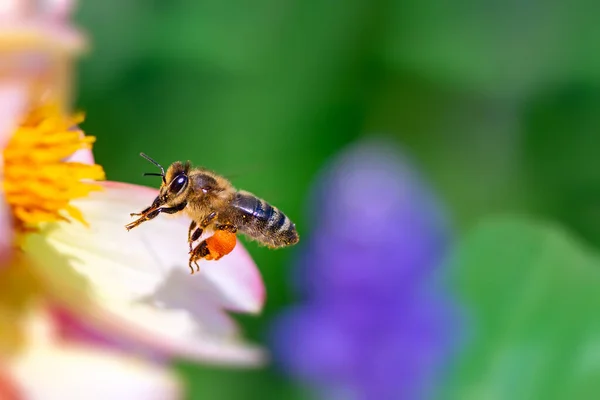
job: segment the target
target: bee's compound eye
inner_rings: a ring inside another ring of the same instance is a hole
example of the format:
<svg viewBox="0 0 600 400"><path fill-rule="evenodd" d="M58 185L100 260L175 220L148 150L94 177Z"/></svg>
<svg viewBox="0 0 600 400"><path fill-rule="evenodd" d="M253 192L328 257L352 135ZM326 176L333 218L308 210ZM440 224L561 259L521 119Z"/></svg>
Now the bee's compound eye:
<svg viewBox="0 0 600 400"><path fill-rule="evenodd" d="M176 177L171 183L169 187L169 191L174 194L176 194L180 192L186 185L188 180L187 176L183 174L181 174Z"/></svg>

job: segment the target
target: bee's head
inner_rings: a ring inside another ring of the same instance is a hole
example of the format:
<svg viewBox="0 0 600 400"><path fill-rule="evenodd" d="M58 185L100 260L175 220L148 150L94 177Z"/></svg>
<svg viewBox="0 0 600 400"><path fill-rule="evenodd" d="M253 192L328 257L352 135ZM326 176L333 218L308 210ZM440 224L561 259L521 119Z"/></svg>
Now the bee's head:
<svg viewBox="0 0 600 400"><path fill-rule="evenodd" d="M188 174L190 167L189 163L175 162L169 166L163 179L163 182L160 188L160 192L159 196L168 207L175 207L186 201L187 195L190 188Z"/></svg>
<svg viewBox="0 0 600 400"><path fill-rule="evenodd" d="M189 189L189 181L188 174L190 167L189 162L184 164L180 162L176 162L170 165L166 172L161 165L143 153L140 155L161 169L161 173L145 173L144 175L162 176L162 183L159 190L159 194L153 203L152 207L159 207L163 206L170 207L174 207L182 205L186 200Z"/></svg>

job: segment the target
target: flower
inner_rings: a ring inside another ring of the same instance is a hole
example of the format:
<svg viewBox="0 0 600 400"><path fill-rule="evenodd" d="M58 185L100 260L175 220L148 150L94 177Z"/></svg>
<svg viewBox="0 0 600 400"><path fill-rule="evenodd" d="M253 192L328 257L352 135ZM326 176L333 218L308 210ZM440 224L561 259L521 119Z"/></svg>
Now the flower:
<svg viewBox="0 0 600 400"><path fill-rule="evenodd" d="M288 372L315 385L325 393L344 393L355 399L415 399L423 394L449 348L452 335L453 311L441 291L435 288L432 279L448 247L450 234L445 217L432 192L393 143L378 139L360 142L341 154L319 179L312 204L313 231L301 255L297 279L299 288L307 300L282 316L275 326L274 345L278 359Z"/></svg>
<svg viewBox="0 0 600 400"><path fill-rule="evenodd" d="M234 366L256 366L265 361L262 349L245 343L228 312L259 313L264 302L264 287L256 266L242 245L237 245L231 254L217 262L201 263L201 273L190 277L187 265L187 222L185 218L170 220L159 218L129 233L124 228L131 212L146 207L157 194L157 190L116 182L102 182L104 171L94 160L91 150L94 139L78 128L84 116L70 114L70 66L73 58L82 48L82 37L67 24L68 2L52 0L44 2L14 1L0 7L0 49L4 49L0 71L0 189L0 394L16 387L27 393L67 393L61 390L74 390L79 382L69 379L71 386L61 386L57 380L60 375L74 370L113 377L117 374L150 384L143 387L158 399L162 393L178 393L178 386L163 365L150 363L175 357ZM31 334L26 320L45 327L51 334ZM110 398L114 393L108 387L99 392ZM141 356L146 364L131 360L132 355ZM45 373L33 377L30 372L39 370Z"/></svg>
<svg viewBox="0 0 600 400"><path fill-rule="evenodd" d="M0 149L5 149L13 134L25 115L28 111L51 99L55 100L55 106L66 109L69 104L70 88L69 72L72 67L72 59L86 49L85 37L66 20L72 6L71 1L59 0L32 1L28 0L4 1L0 7L0 100ZM3 183L0 188L0 262L8 259L13 242L12 233L13 217L6 202L4 183L4 151L0 155L0 178Z"/></svg>

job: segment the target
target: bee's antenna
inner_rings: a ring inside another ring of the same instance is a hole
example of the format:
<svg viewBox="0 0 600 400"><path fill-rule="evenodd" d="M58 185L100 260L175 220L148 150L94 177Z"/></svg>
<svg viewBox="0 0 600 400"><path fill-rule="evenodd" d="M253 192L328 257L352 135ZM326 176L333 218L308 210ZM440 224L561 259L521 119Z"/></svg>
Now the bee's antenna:
<svg viewBox="0 0 600 400"><path fill-rule="evenodd" d="M156 166L161 169L162 175L165 175L165 173L164 169L160 164L150 157L144 153L143 152L139 154L141 156L147 160L152 163Z"/></svg>
<svg viewBox="0 0 600 400"><path fill-rule="evenodd" d="M161 176L163 180L164 183L165 179L165 172L163 167L157 162L153 159L141 151L140 156L141 156L156 166L161 169L161 174L155 173L145 173L144 176L150 175L155 176Z"/></svg>

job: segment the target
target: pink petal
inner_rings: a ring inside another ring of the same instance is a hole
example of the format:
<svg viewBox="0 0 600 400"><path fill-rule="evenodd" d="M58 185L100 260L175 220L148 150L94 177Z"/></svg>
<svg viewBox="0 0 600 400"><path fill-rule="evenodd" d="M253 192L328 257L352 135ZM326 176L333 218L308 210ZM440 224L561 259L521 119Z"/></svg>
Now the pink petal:
<svg viewBox="0 0 600 400"><path fill-rule="evenodd" d="M95 160L92 151L89 149L80 149L64 160L66 162L76 162L86 164L94 164ZM73 131L80 131L80 137L84 137L85 135L78 126L74 126L70 129Z"/></svg>
<svg viewBox="0 0 600 400"><path fill-rule="evenodd" d="M4 169L3 150L6 146L24 113L27 102L27 86L23 83L14 82L0 85L0 184L4 178L3 167ZM10 214L1 185L0 186L0 265L9 255L9 250L13 241L12 228L12 218Z"/></svg>
<svg viewBox="0 0 600 400"><path fill-rule="evenodd" d="M65 160L65 162L76 162L86 164L94 164L95 160L92 151L88 149L81 149L72 154L72 155Z"/></svg>
<svg viewBox="0 0 600 400"><path fill-rule="evenodd" d="M263 365L266 361L266 355L261 348L243 342L235 338L219 337L196 331L194 326L189 326L189 332L181 333L181 324L176 320L178 316L166 311L152 319L155 323L148 323L142 317L132 321L131 314L125 316L125 312L136 312L142 309L114 308L108 308L105 304L97 303L95 308L89 310L86 314L77 317L83 325L84 329L76 339L84 342L89 341L93 337L92 343L101 344L158 361L167 361L174 357L188 359L211 364L232 367L251 367Z"/></svg>
<svg viewBox="0 0 600 400"><path fill-rule="evenodd" d="M60 20L64 20L68 18L72 12L74 5L74 0L46 0L41 3L44 8L45 14L52 18Z"/></svg>
<svg viewBox="0 0 600 400"><path fill-rule="evenodd" d="M5 400L19 400L23 399L22 394L18 387L16 382L2 370L0 370L0 399Z"/></svg>
<svg viewBox="0 0 600 400"><path fill-rule="evenodd" d="M68 17L72 7L72 1L64 0L29 1L25 0L2 0L0 4L0 34L9 40L8 44L15 44L15 48L22 49L24 48L20 43L25 43L25 50L32 44L39 53L49 50L60 52L78 53L84 49L86 44L84 36L70 24Z"/></svg>
<svg viewBox="0 0 600 400"><path fill-rule="evenodd" d="M106 347L115 350L120 350L129 354L134 354L159 362L166 363L172 356L172 352L179 353L161 344L156 344L157 340L139 341L139 334L125 334L109 329L102 323L94 323L98 321L90 321L89 315L79 317L74 313L64 307L57 306L52 309L52 316L57 325L59 337L70 342L75 342L91 344L101 347ZM218 321L216 325L226 323L231 327L229 331L237 331L235 326L226 314L221 313L218 317L227 321ZM218 354L209 358L204 356L196 357L191 357L210 361L214 358L221 360ZM184 356L190 352L186 349L184 349ZM125 322L126 326L130 323Z"/></svg>

